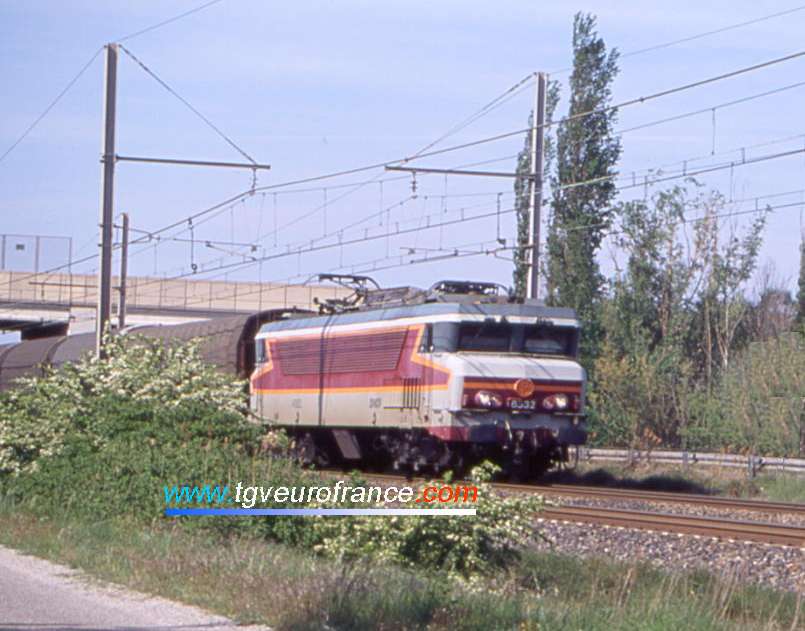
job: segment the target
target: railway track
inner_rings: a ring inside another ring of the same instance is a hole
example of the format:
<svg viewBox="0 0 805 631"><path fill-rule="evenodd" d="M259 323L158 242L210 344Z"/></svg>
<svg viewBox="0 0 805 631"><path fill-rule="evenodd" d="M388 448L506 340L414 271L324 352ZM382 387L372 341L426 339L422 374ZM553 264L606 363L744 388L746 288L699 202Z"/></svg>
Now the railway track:
<svg viewBox="0 0 805 631"><path fill-rule="evenodd" d="M596 499L605 499L687 504L718 508L768 513L805 514L805 504L740 499L708 495L597 487L564 485L527 485L496 483L495 488L520 492L531 492L551 496L582 497Z"/></svg>
<svg viewBox="0 0 805 631"><path fill-rule="evenodd" d="M684 515L592 507L567 506L546 508L539 515L539 519L596 524L629 528L705 536L745 541L750 541L798 547L805 547L805 527L733 520L720 518Z"/></svg>
<svg viewBox="0 0 805 631"><path fill-rule="evenodd" d="M538 519L592 524L721 538L742 541L749 541L805 548L805 527L712 517L673 514L658 512L582 506L547 507L539 514ZM703 506L771 513L805 513L805 506L799 504L739 499L690 494L562 485L530 485L503 483L493 483L493 488L501 491L560 496L576 496L601 499L683 503ZM367 477L378 481L399 483L405 477L382 474L367 474Z"/></svg>
<svg viewBox="0 0 805 631"><path fill-rule="evenodd" d="M521 484L496 482L492 486L498 490L551 496L580 497L596 499L603 499L685 504L727 509L766 513L781 513L805 515L805 504L752 500L697 494L651 491L628 489L553 484L547 485ZM397 482L405 478L401 476L372 473L366 475L373 479ZM424 481L426 478L414 478L413 481Z"/></svg>

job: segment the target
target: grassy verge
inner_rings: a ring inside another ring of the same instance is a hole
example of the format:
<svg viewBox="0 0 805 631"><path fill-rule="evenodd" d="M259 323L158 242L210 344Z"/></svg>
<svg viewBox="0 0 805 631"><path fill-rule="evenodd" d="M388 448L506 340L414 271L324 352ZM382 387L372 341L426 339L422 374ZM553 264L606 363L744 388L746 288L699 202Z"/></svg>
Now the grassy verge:
<svg viewBox="0 0 805 631"><path fill-rule="evenodd" d="M746 484L751 487L745 492L748 496L761 496L771 500L801 503L805 503L805 477L779 474L775 475L768 474L760 476L755 480Z"/></svg>
<svg viewBox="0 0 805 631"><path fill-rule="evenodd" d="M476 518L269 518L164 518L165 485L218 485L305 486L317 477L299 468L280 435L250 425L241 413L244 404L243 387L206 367L192 347L112 343L103 362L86 361L39 379L28 380L12 392L0 393L0 542L84 570L88 575L205 608L243 622L261 622L283 630L456 629L593 629L785 630L797 627L800 603L794 596L737 584L704 574L669 575L650 568L529 552L538 500L494 495L481 483ZM689 479L673 479L679 490L692 490ZM97 515L115 515L111 520L99 521Z"/></svg>
<svg viewBox="0 0 805 631"><path fill-rule="evenodd" d="M792 474L774 473L762 474L750 480L743 469L719 467L692 467L684 468L680 466L643 464L631 466L624 464L580 464L575 470L550 473L545 477L545 482L568 483L662 491L712 494L718 494L763 500L805 503L805 477Z"/></svg>
<svg viewBox="0 0 805 631"><path fill-rule="evenodd" d="M82 569L92 576L202 607L245 623L266 623L279 630L352 629L572 629L611 631L615 629L674 629L707 630L746 629L798 629L800 603L795 596L721 580L704 573L670 575L645 566L630 566L602 561L584 561L560 555L528 553L507 573L470 586L449 582L443 576L357 562L348 564L319 558L302 551L248 537L223 538L210 532L194 532L164 524L149 528L125 522L66 523L6 510L0 511L0 543Z"/></svg>
<svg viewBox="0 0 805 631"><path fill-rule="evenodd" d="M515 595L503 597L453 587L443 580L389 566L379 567L364 563L342 563L323 559L289 547L244 537L226 540L201 532L192 533L183 528L158 528L146 529L121 522L74 525L40 520L20 514L0 516L0 542L78 568L95 577L204 608L243 623L264 623L279 630L435 628L480 629L515 628L530 617L525 600Z"/></svg>

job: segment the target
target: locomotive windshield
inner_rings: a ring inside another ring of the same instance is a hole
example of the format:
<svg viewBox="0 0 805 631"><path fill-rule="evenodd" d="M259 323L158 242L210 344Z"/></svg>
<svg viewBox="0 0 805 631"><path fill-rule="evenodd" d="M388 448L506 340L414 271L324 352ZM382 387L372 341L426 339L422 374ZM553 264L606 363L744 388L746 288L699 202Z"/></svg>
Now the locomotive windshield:
<svg viewBox="0 0 805 631"><path fill-rule="evenodd" d="M503 324L469 323L459 325L457 350L496 352L506 352L510 349L511 327Z"/></svg>
<svg viewBox="0 0 805 631"><path fill-rule="evenodd" d="M486 322L434 323L430 347L436 352L474 351L479 352L514 353L567 356L576 356L579 331L574 327L562 327L549 324L527 324L484 321Z"/></svg>

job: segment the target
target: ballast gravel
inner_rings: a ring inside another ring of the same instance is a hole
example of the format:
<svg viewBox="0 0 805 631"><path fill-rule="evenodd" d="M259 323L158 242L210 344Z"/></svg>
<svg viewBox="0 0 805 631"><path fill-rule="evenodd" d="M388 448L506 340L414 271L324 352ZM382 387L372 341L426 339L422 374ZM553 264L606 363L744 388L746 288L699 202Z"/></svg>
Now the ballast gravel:
<svg viewBox="0 0 805 631"><path fill-rule="evenodd" d="M621 527L553 521L538 519L540 530L548 541L538 541L535 545L538 550L566 553L585 558L598 557L626 563L647 562L667 571L687 571L701 569L743 582L757 583L774 589L805 593L805 548L801 548L717 539L693 535L631 529Z"/></svg>

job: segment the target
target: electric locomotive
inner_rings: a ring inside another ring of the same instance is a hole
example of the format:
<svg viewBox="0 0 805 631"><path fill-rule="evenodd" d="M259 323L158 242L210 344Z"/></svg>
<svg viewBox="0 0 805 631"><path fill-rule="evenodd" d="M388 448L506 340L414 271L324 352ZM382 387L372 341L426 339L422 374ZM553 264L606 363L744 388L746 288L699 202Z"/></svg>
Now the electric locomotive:
<svg viewBox="0 0 805 631"><path fill-rule="evenodd" d="M251 408L262 421L285 428L294 438L303 460L320 465L351 464L413 472L459 470L486 459L499 463L507 473L526 478L536 477L555 464L568 462L568 447L585 443L587 434L584 412L585 372L578 361L579 323L572 309L549 307L538 301L513 299L502 287L487 282L441 281L425 291L412 288L372 289L370 278L327 275L321 278L352 284L356 291L351 298L324 302L318 315L302 314L264 324L255 337L255 369L251 377Z"/></svg>

